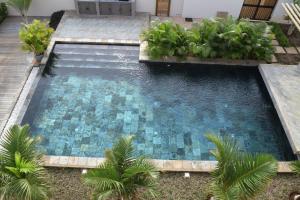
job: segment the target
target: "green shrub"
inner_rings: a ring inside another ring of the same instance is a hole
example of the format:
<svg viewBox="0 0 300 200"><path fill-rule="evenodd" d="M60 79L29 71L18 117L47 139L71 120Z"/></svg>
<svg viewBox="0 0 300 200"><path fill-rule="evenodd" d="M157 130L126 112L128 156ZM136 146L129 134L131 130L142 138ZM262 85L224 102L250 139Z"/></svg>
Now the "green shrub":
<svg viewBox="0 0 300 200"><path fill-rule="evenodd" d="M20 40L22 41L22 49L25 51L32 52L36 55L40 55L44 53L47 48L51 38L51 36L54 31L52 28L49 28L46 22L42 22L39 20L34 20L32 24L27 24L22 27L19 33Z"/></svg>
<svg viewBox="0 0 300 200"><path fill-rule="evenodd" d="M187 34L186 30L182 27L178 25L168 21L163 23L153 23L149 30L143 32L142 36L143 40L148 41L148 54L153 58L157 58L165 56L169 56L184 57L189 53L189 48Z"/></svg>
<svg viewBox="0 0 300 200"><path fill-rule="evenodd" d="M290 45L289 41L287 37L282 30L282 29L279 24L275 23L271 23L272 28L272 32L273 32L275 36L277 41L278 41L279 45L285 47L289 47Z"/></svg>
<svg viewBox="0 0 300 200"><path fill-rule="evenodd" d="M0 3L0 25L2 23L7 16L8 14L7 7L5 3Z"/></svg>
<svg viewBox="0 0 300 200"><path fill-rule="evenodd" d="M178 25L174 25L169 22L157 23L148 30L143 33L142 39L148 42L148 52L151 57L173 56L184 57L188 55L196 56L200 58L217 58L240 59L247 59L270 60L274 50L271 43L271 39L267 33L267 25L264 23L254 23L244 20L240 20L238 21L231 18L226 19L205 19L200 23L194 25L190 30L185 30Z"/></svg>

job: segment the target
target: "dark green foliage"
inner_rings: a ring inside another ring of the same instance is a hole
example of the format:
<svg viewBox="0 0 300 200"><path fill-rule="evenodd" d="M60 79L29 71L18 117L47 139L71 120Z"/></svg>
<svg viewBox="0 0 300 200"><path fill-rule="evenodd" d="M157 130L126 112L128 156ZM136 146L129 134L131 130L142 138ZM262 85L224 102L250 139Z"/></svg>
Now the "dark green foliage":
<svg viewBox="0 0 300 200"><path fill-rule="evenodd" d="M99 165L98 168L90 170L84 176L84 183L93 188L93 193L94 199L100 200L101 199L117 199L128 200L135 199L139 193L146 192L151 196L156 196L155 187L157 183L158 173L154 165L147 160L143 157L134 157L133 136L129 136L127 137L123 137L110 149L105 152L105 162Z"/></svg>
<svg viewBox="0 0 300 200"><path fill-rule="evenodd" d="M42 155L36 150L36 144L40 141L36 138L30 138L29 125L21 126L15 125L11 127L11 128L2 139L0 147L0 194L3 199L28 200L43 200L48 199L48 188L46 180L46 174L45 170L42 166L41 159Z"/></svg>
<svg viewBox="0 0 300 200"><path fill-rule="evenodd" d="M281 26L279 24L275 23L271 23L272 28L272 32L273 32L280 46L287 47L291 46L289 42L288 38L282 30Z"/></svg>
<svg viewBox="0 0 300 200"><path fill-rule="evenodd" d="M186 30L182 27L176 24L176 25L171 22L157 23L157 22L153 24L149 30L143 32L142 38L148 42L148 52L151 58L158 58L166 56L184 57L188 55L189 49L188 39Z"/></svg>
<svg viewBox="0 0 300 200"><path fill-rule="evenodd" d="M211 152L218 162L216 169L212 173L213 178L212 191L215 198L219 200L239 200L254 199L254 197L265 189L267 185L276 174L277 170L277 162L272 155L264 154L252 154L241 152L236 143L228 138L222 139L214 135L211 134L207 135L208 140L216 145L216 149Z"/></svg>
<svg viewBox="0 0 300 200"><path fill-rule="evenodd" d="M300 174L300 162L298 159L297 161L293 161L290 166L291 166L291 168L295 173Z"/></svg>
<svg viewBox="0 0 300 200"><path fill-rule="evenodd" d="M142 39L148 42L148 52L151 57L160 58L158 57L169 56L185 57L188 55L195 56L201 58L217 58L240 59L270 60L274 50L271 43L271 39L267 31L267 25L264 23L253 23L246 20L235 20L231 18L226 19L204 19L200 24L195 24L191 29L187 30L182 28L178 25L175 25L170 22L156 23L148 30L143 33Z"/></svg>
<svg viewBox="0 0 300 200"><path fill-rule="evenodd" d="M2 23L7 16L8 14L7 7L5 3L0 3L0 25Z"/></svg>

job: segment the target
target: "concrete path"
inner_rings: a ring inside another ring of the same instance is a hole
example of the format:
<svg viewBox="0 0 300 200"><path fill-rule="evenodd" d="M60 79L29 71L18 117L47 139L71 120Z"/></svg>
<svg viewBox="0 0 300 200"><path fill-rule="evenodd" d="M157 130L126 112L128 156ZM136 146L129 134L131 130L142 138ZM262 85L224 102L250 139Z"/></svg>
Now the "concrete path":
<svg viewBox="0 0 300 200"><path fill-rule="evenodd" d="M300 155L300 66L284 65L260 65L259 69L265 82L276 109L286 133L292 148L295 154Z"/></svg>
<svg viewBox="0 0 300 200"><path fill-rule="evenodd" d="M139 13L134 17L120 16L92 17L81 17L77 15L73 12L69 11L70 12L66 12L58 28L55 33L54 38L67 38L71 41L82 38L87 39L102 39L109 40L107 39L120 40L130 40L139 41L139 36L143 29L149 25L149 14Z"/></svg>
<svg viewBox="0 0 300 200"><path fill-rule="evenodd" d="M14 107L19 96L23 86L30 72L31 68L31 64L32 56L23 52L20 47L20 43L18 37L18 30L20 26L21 18L17 17L8 17L0 26L0 133L2 133L4 127Z"/></svg>

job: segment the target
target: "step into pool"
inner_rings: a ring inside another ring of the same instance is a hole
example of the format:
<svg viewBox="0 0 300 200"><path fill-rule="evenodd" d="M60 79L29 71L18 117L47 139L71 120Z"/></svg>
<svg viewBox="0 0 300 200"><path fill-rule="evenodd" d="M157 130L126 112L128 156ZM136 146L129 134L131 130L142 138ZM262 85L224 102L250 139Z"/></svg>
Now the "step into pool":
<svg viewBox="0 0 300 200"><path fill-rule="evenodd" d="M138 63L139 46L120 46L77 44L56 44L50 61L45 70L46 74L40 79L22 122L30 124L33 135L42 137L42 142L39 147L49 155L103 157L104 149L112 147L113 142L123 135L135 135L136 154L145 155L155 159L186 160L213 160L209 152L214 149L214 145L206 140L205 134L209 132L235 139L243 150L253 152L261 152L273 154L279 160L292 160L293 155L285 134L259 72L256 68L247 69L212 66L153 64L149 65Z"/></svg>

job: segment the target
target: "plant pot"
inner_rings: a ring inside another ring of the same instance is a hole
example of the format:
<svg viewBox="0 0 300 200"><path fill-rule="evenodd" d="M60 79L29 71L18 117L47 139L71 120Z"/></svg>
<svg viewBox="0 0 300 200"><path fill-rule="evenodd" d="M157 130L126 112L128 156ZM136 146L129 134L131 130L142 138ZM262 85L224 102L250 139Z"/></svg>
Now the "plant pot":
<svg viewBox="0 0 300 200"><path fill-rule="evenodd" d="M289 200L300 200L300 192L292 192L290 195Z"/></svg>
<svg viewBox="0 0 300 200"><path fill-rule="evenodd" d="M35 54L34 58L33 63L34 66L38 66L41 62L43 58L44 54Z"/></svg>

